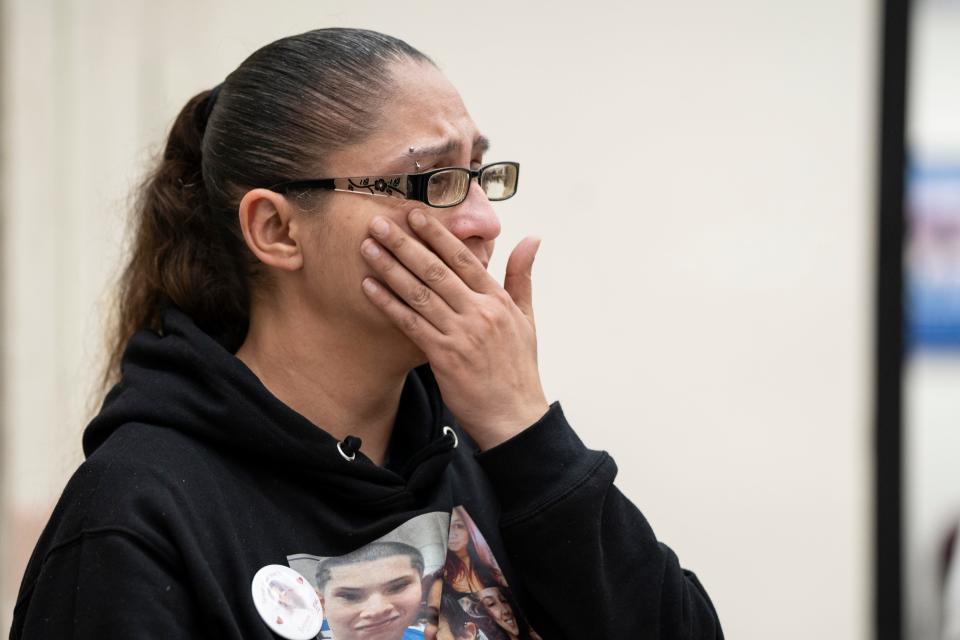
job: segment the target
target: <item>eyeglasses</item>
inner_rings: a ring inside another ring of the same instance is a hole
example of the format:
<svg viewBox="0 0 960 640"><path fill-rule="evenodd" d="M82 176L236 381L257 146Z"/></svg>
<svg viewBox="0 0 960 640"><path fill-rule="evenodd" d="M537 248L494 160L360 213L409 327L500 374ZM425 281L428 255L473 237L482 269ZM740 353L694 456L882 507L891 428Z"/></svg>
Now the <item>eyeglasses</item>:
<svg viewBox="0 0 960 640"><path fill-rule="evenodd" d="M488 199L492 201L503 201L515 195L518 181L519 162L498 162L488 164L476 169L453 167L435 169L418 173L359 177L331 178L287 181L272 185L269 190L285 194L296 190L322 189L404 199L416 200L436 208L444 208L456 206L465 200L469 191L471 180L476 179Z"/></svg>

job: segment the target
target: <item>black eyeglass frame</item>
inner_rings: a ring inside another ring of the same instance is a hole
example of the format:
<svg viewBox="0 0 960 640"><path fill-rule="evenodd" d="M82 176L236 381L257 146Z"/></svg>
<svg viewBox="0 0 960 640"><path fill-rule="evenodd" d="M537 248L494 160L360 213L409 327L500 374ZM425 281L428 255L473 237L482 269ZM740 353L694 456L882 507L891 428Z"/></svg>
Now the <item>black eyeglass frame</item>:
<svg viewBox="0 0 960 640"><path fill-rule="evenodd" d="M469 183L475 179L482 185L481 177L484 172L492 168L506 165L513 166L515 177L513 191L509 196L502 198L488 198L492 201L502 201L515 196L519 179L519 162L502 161L486 164L476 169L460 167L444 167L417 173L337 178L327 178L294 180L277 183L267 188L272 191L285 194L299 190L320 189L402 199L416 200L434 208L449 208L461 204L469 194ZM429 202L427 195L429 181L434 175L453 170L468 172L467 188L462 196L457 202L439 205Z"/></svg>

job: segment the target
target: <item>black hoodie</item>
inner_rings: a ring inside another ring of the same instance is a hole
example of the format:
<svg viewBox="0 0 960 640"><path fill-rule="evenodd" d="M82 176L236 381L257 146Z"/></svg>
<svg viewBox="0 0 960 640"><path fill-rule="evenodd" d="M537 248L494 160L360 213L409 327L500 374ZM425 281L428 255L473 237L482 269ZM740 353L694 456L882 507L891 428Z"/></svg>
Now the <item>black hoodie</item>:
<svg viewBox="0 0 960 640"><path fill-rule="evenodd" d="M84 434L85 461L70 480L29 562L15 608L10 639L85 638L274 638L293 622L267 608L289 606L258 592L254 576L269 564L295 568L322 596L326 618L320 637L403 638L421 637L432 578L441 581L445 602L459 603L482 636L493 638L723 638L715 610L695 575L682 569L671 550L657 541L642 514L612 485L617 468L608 454L584 448L555 402L539 421L509 441L480 454L446 408L427 364L412 371L406 380L385 466L376 466L359 451L350 462L334 438L274 397L245 365L176 309L166 310L162 335L140 330L130 341L123 359L123 375ZM421 584L391 583L379 618L365 627L361 599L382 595L366 568L393 561L389 549L417 547L401 565L420 574ZM457 572L453 526L446 546L451 514L469 535L473 572ZM403 589L420 609L387 601ZM376 586L350 586L344 567L358 569L351 577ZM355 555L377 547L374 541L394 541L375 554Z"/></svg>

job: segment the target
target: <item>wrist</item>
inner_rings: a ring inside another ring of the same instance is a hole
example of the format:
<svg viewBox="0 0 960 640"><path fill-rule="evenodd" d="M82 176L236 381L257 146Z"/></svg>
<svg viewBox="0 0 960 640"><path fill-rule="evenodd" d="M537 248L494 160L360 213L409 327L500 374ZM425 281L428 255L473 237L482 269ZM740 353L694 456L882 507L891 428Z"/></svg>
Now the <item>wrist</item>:
<svg viewBox="0 0 960 640"><path fill-rule="evenodd" d="M544 400L500 418L485 422L481 425L462 425L479 447L481 451L486 451L516 436L538 422L549 410L549 404Z"/></svg>

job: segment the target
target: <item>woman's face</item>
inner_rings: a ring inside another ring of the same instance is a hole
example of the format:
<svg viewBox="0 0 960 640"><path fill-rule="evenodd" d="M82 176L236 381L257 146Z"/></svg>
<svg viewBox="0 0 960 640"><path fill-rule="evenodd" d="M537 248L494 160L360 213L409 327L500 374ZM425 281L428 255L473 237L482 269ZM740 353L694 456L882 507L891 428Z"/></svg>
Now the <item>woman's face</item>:
<svg viewBox="0 0 960 640"><path fill-rule="evenodd" d="M498 587L492 587L481 590L477 594L487 613L498 625L512 635L516 637L519 633L519 626L515 618L511 607L507 600Z"/></svg>
<svg viewBox="0 0 960 640"><path fill-rule="evenodd" d="M448 549L456 554L461 554L465 551L468 541L468 530L461 516L454 510L451 517L448 540Z"/></svg>
<svg viewBox="0 0 960 640"><path fill-rule="evenodd" d="M425 624L424 635L427 640L435 640L438 636L439 611L441 602L443 581L437 577L432 583L428 591L426 603L427 620Z"/></svg>
<svg viewBox="0 0 960 640"><path fill-rule="evenodd" d="M437 218L486 265L501 227L497 215L475 180L465 201L455 207L436 209L415 201L339 192L326 193L318 213L304 213L310 218L304 240L304 266L308 303L325 325L334 325L346 335L354 334L372 346L402 351L412 366L426 361L421 352L367 299L360 286L364 276L377 276L361 256L360 247L373 216L385 216L410 233L406 218L411 209L420 208ZM428 63L406 62L395 64L390 71L396 85L395 93L387 99L375 131L364 141L331 154L324 161L324 177L369 176L416 172L423 171L444 166L479 167L487 144L465 107L458 93L438 69Z"/></svg>

